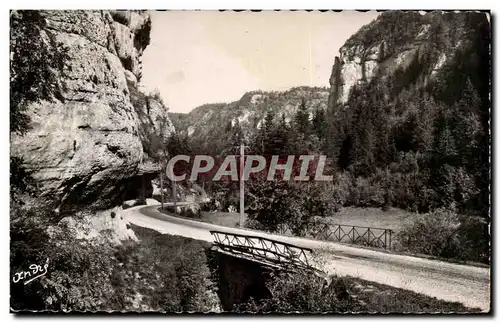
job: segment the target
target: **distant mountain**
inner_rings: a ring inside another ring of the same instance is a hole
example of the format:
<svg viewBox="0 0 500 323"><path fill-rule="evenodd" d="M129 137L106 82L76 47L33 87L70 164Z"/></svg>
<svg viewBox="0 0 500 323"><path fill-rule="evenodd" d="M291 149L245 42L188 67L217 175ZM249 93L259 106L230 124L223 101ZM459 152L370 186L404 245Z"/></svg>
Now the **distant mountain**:
<svg viewBox="0 0 500 323"><path fill-rule="evenodd" d="M311 115L315 109L326 109L328 104L329 88L305 87L296 87L286 91L254 91L246 93L237 101L229 103L222 103L206 104L196 108L187 114L177 113L169 113L171 120L179 134L186 135L199 147L210 147L213 151L228 144L229 137L228 132L238 124L247 139L251 137L261 126L268 111L272 111L277 119L284 117L289 123L303 99L308 111Z"/></svg>

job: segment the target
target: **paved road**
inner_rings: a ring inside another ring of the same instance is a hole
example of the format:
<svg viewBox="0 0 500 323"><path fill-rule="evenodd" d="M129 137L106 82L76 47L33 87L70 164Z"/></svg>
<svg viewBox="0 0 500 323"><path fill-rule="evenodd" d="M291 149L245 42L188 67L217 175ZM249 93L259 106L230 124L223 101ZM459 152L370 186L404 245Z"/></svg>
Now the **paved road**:
<svg viewBox="0 0 500 323"><path fill-rule="evenodd" d="M477 307L489 312L490 306L490 268L470 266L389 253L353 247L341 244L294 237L280 236L257 231L226 227L169 216L158 211L158 205L152 206L141 206L128 209L124 211L125 218L132 223L139 226L149 228L165 234L178 235L210 242L214 241L209 231L214 230L239 234L248 234L285 242L313 249L314 253L310 261L318 268L328 273L343 276L347 275L363 279L413 291L444 300L458 302L470 307Z"/></svg>

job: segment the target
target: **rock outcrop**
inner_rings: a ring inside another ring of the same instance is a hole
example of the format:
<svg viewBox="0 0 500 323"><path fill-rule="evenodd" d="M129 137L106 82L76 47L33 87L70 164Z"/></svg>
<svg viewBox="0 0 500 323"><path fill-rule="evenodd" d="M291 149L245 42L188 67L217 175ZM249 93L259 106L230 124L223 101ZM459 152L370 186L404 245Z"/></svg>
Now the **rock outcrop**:
<svg viewBox="0 0 500 323"><path fill-rule="evenodd" d="M67 205L92 205L100 208L113 206L130 193L131 186L137 184L137 178L141 173L141 166L148 158L145 147L151 136L161 136L174 130L164 105L154 99L142 103L132 102L131 92L138 93L137 84L141 77L141 54L149 42L151 22L148 13L135 11L41 11L40 15L45 22L41 37L51 38L56 50L64 49L68 54L63 69L56 75L61 89L59 96L31 104L28 108L27 114L31 120L31 129L23 136L11 135L11 155L22 158L24 166L30 171L44 197L48 198L63 209Z"/></svg>
<svg viewBox="0 0 500 323"><path fill-rule="evenodd" d="M387 81L390 77L395 82L401 82L395 79L395 74L399 72L408 74L413 73L418 74L411 80L413 84L419 87L424 87L441 76L441 72L453 65L458 65L462 55L467 54L477 48L477 38L480 34L479 30L489 24L486 14L469 12L455 13L434 12L425 14L414 12L401 12L394 11L383 13L373 22L363 27L348 40L339 50L340 56L335 58L330 81L330 87L329 107L347 104L354 87L369 83L376 78L383 78Z"/></svg>

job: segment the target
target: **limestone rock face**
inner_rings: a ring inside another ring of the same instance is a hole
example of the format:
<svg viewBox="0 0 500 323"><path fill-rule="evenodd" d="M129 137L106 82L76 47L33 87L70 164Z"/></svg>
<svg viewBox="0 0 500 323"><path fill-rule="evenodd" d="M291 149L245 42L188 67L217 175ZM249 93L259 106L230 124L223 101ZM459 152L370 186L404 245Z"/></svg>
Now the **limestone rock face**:
<svg viewBox="0 0 500 323"><path fill-rule="evenodd" d="M82 239L98 245L107 242L114 246L119 245L126 241L139 241L134 231L130 228L130 223L124 216L125 213L122 207L115 207L111 209L100 211L94 214L81 215L79 218L69 217L62 218L58 226L53 226L49 228L49 234L54 234L63 227L63 231L58 234L68 234L68 231L73 233L76 239Z"/></svg>
<svg viewBox="0 0 500 323"><path fill-rule="evenodd" d="M363 27L347 41L339 51L340 56L335 58L330 81L330 86L329 106L344 105L348 102L354 86L368 83L377 78L393 78L397 72L401 74L407 73L412 68L419 69L419 74L415 81L417 86L422 87L427 85L429 81L439 78L441 71L454 64L460 59L456 56L467 52L474 47L474 38L479 33L474 29L488 23L486 15L478 13L448 13L434 12L423 15L415 12L386 12L378 17L375 21Z"/></svg>
<svg viewBox="0 0 500 323"><path fill-rule="evenodd" d="M159 100L152 98L148 100L148 114L153 126L155 132L158 136L164 140L168 139L168 136L175 132L175 128L169 117L165 112L162 104Z"/></svg>
<svg viewBox="0 0 500 323"><path fill-rule="evenodd" d="M346 103L349 97L350 91L353 86L361 82L367 82L371 81L378 71L380 63L384 58L383 56L385 44L383 41L370 47L365 48L361 46L352 47L343 47L340 52L341 56L336 61L337 67L336 67L339 72L338 76L332 81L338 89L337 99L342 103Z"/></svg>
<svg viewBox="0 0 500 323"><path fill-rule="evenodd" d="M31 171L45 197L49 197L57 205L95 205L99 207L115 206L114 200L127 193L129 180L136 175L143 160L147 158L143 148L145 138L140 138L139 133L149 133L156 130L146 128L130 98L130 88L136 87L140 74L140 56L149 39L150 17L144 12L121 12L117 14L106 11L41 11L46 24L43 35L51 34L58 46L67 50L68 56L64 68L57 77L62 90L57 98L32 104L28 108L28 114L31 119L31 129L23 136L11 135L11 155L22 158L27 169ZM153 119L169 119L166 109L155 106ZM119 19L120 15L129 19Z"/></svg>

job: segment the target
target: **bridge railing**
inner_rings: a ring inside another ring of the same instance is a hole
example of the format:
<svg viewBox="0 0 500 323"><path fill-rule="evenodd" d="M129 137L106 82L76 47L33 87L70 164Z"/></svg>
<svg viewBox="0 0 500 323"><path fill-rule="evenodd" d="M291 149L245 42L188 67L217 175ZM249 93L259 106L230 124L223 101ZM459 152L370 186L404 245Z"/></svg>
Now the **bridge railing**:
<svg viewBox="0 0 500 323"><path fill-rule="evenodd" d="M310 234L314 239L330 241L336 241L368 246L387 249L391 249L392 245L392 240L393 230L385 228L370 227L335 224L322 224L314 226L317 228L310 231Z"/></svg>
<svg viewBox="0 0 500 323"><path fill-rule="evenodd" d="M287 267L291 269L305 269L309 270L313 269L308 260L306 255L312 253L312 249L300 247L290 244L257 236L245 235L241 235L218 231L210 231L214 239L214 244L222 250L252 258L257 261L271 264L282 268Z"/></svg>

